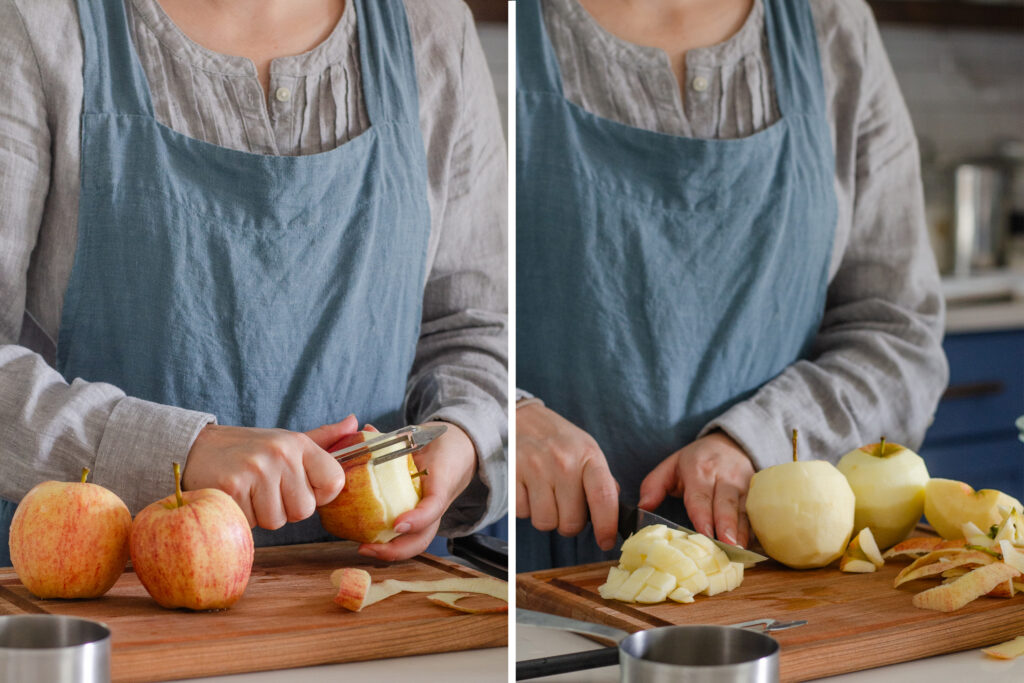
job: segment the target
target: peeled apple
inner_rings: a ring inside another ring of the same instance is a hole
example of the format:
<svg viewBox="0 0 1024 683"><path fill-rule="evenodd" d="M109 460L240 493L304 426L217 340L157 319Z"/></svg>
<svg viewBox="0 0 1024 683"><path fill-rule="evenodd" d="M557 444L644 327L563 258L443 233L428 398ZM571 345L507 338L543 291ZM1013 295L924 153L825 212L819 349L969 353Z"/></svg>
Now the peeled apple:
<svg viewBox="0 0 1024 683"><path fill-rule="evenodd" d="M752 528L767 554L781 563L795 569L823 567L841 557L852 535L855 512L855 496L846 478L835 466L825 461L797 461L794 435L794 461L768 467L754 474L751 480L746 503L747 515Z"/></svg>
<svg viewBox="0 0 1024 683"><path fill-rule="evenodd" d="M883 439L880 443L863 446L844 455L837 464L837 468L846 478L856 498L853 535L866 527L870 528L880 549L884 550L905 539L913 529L923 513L925 501L925 486L929 480L929 474L924 461L919 455L899 444L887 443Z"/></svg>

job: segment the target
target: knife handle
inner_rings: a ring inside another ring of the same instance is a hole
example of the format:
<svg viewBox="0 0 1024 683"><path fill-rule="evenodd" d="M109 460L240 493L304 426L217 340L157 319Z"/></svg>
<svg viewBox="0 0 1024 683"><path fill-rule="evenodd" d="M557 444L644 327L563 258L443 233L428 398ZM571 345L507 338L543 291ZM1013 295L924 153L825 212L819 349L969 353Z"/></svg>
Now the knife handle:
<svg viewBox="0 0 1024 683"><path fill-rule="evenodd" d="M567 654L520 661L516 663L516 680L523 680L576 671L615 665L619 665L619 650L617 646L603 648Z"/></svg>

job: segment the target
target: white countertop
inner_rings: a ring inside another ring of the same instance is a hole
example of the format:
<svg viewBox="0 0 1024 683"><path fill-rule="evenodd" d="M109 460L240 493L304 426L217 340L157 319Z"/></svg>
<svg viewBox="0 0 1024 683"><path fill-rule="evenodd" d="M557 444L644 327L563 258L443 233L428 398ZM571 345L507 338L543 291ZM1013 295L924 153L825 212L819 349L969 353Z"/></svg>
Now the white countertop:
<svg viewBox="0 0 1024 683"><path fill-rule="evenodd" d="M985 655L979 650L972 650L820 679L829 683L984 683L1007 683L1024 681L1024 658L1008 661L996 660ZM519 625L516 630L516 659L523 660L596 648L602 646L581 636L562 631ZM618 667L603 668L532 679L542 683L616 683L619 679ZM1024 636L1024 623L1020 630Z"/></svg>

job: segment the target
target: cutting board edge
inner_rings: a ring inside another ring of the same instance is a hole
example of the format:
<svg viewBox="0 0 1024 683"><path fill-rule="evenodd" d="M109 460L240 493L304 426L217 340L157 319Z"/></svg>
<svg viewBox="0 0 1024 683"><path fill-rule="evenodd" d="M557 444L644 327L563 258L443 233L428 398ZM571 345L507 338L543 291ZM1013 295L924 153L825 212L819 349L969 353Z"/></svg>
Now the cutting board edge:
<svg viewBox="0 0 1024 683"><path fill-rule="evenodd" d="M174 643L158 646L118 648L112 657L111 683L151 683L216 675L229 675L382 659L372 648L348 647L348 643L359 642L362 635L379 640L375 627L356 629L347 627L337 629L346 636L346 647L335 652L318 643L315 652L308 645L308 633L300 632L283 638L279 635L241 636L234 640L236 645L245 644L250 650L264 642L273 646L259 649L260 657L222 661L216 666L217 674L210 674L211 667L205 665L209 658L223 658L225 649L232 648L232 640L221 639L207 643L189 644L189 659L184 659ZM441 643L423 641L420 646L406 639L401 657L508 646L507 613L485 615L465 615L403 623L389 632L389 636L400 638L408 632L414 632L439 621L448 633L464 630L473 633L474 640L468 647L463 643L455 644L453 637ZM458 620L458 629L453 629L453 620ZM324 635L321 628L316 635Z"/></svg>

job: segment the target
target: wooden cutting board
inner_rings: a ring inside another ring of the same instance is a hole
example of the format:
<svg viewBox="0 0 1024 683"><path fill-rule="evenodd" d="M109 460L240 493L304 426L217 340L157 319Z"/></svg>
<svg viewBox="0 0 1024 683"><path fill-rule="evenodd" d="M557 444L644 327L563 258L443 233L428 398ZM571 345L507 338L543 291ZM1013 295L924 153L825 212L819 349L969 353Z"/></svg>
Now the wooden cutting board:
<svg viewBox="0 0 1024 683"><path fill-rule="evenodd" d="M730 624L754 619L807 620L807 625L772 634L781 644L780 671L782 681L802 681L994 644L1024 634L1024 594L1011 599L981 598L950 614L915 608L911 603L912 594L935 585L938 581L915 581L893 589L894 576L909 562L887 562L878 572L867 574L842 573L838 569L792 570L770 560L747 571L739 589L709 598L699 596L693 604L664 603L645 606L601 599L597 592L613 563L607 562L522 574L517 577L517 607L525 608L605 624L632 632L656 626L687 624Z"/></svg>
<svg viewBox="0 0 1024 683"><path fill-rule="evenodd" d="M420 580L480 576L479 572L427 555L391 565L357 555L355 543L337 542L257 549L252 574L245 594L231 609L218 612L193 612L161 609L149 596L130 568L104 597L93 600L37 600L23 587L13 569L0 569L0 614L63 614L103 621L112 629L112 680L143 682L238 673L490 647L507 647L507 614L467 614L430 603L422 593L401 593L356 613L343 610L331 602L336 592L329 580L330 571L346 565L368 569L374 581L389 579ZM483 606L493 604L493 598L481 596L465 599Z"/></svg>

